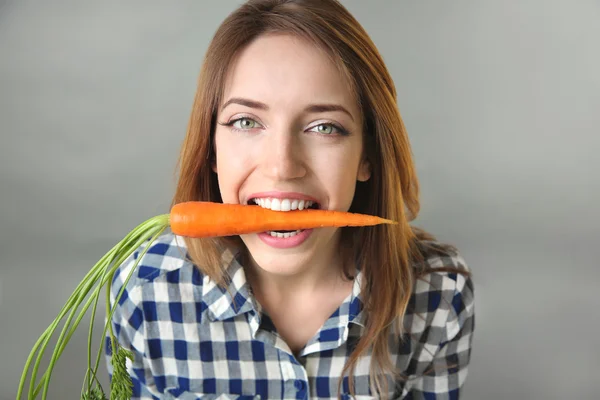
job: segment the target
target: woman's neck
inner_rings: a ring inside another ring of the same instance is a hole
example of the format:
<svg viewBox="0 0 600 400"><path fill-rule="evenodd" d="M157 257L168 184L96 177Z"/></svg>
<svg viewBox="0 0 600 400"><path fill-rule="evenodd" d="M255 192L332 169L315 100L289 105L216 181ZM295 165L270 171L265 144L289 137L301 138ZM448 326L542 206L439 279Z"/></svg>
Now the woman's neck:
<svg viewBox="0 0 600 400"><path fill-rule="evenodd" d="M257 301L270 317L278 333L284 340L294 354L298 354L305 345L318 331L332 314L352 291L353 282L345 278L342 259L339 251L335 251L328 256L311 262L302 272L291 275L281 275L270 273L251 262L246 270L247 279Z"/></svg>
<svg viewBox="0 0 600 400"><path fill-rule="evenodd" d="M296 274L282 275L265 271L252 260L246 269L246 275L249 283L255 295L259 301L263 305L303 301L310 298L314 298L315 294L325 291L330 291L344 282L344 267L342 258L339 251L332 250L329 254L324 254L317 259L310 260L310 264Z"/></svg>

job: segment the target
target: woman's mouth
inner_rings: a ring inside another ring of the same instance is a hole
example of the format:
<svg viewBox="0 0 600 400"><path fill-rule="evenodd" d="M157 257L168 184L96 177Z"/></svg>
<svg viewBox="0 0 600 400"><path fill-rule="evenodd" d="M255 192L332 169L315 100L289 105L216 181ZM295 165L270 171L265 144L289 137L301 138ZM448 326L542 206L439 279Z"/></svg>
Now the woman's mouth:
<svg viewBox="0 0 600 400"><path fill-rule="evenodd" d="M270 231L258 233L259 238L266 244L272 247L279 248L289 248L298 246L308 239L314 229L308 229L306 230L292 230ZM309 200L304 199L276 198L267 197L263 198L253 198L248 201L249 205L253 204L265 208L275 211L291 211L313 209L320 209L319 203Z"/></svg>
<svg viewBox="0 0 600 400"><path fill-rule="evenodd" d="M290 211L308 209L319 209L319 203L309 200L302 199L272 198L267 197L265 198L253 198L248 201L248 204L252 204L275 211Z"/></svg>

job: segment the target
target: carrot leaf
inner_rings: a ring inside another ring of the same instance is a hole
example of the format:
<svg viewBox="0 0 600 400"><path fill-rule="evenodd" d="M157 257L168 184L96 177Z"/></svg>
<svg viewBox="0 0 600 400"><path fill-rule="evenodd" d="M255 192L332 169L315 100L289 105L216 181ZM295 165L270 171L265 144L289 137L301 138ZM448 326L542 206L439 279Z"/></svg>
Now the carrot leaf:
<svg viewBox="0 0 600 400"><path fill-rule="evenodd" d="M110 400L129 400L133 393L132 389L133 385L130 377L127 371L126 364L126 359L133 361L133 353L119 346L116 341L113 340L113 356L111 360L113 371L111 382L110 395Z"/></svg>
<svg viewBox="0 0 600 400"><path fill-rule="evenodd" d="M109 400L104 393L100 387L95 387L95 388L91 390L92 391L88 393L84 393L82 397L82 400Z"/></svg>

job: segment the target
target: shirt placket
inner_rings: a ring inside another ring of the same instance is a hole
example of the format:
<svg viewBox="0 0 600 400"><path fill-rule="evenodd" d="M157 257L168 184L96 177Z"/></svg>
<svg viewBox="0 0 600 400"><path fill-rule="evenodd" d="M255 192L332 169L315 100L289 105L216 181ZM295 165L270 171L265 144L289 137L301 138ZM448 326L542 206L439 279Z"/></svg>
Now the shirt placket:
<svg viewBox="0 0 600 400"><path fill-rule="evenodd" d="M282 397L286 399L308 399L310 394L307 373L305 369L294 356L281 351L280 352L280 363L281 373L283 380L283 390L284 392Z"/></svg>

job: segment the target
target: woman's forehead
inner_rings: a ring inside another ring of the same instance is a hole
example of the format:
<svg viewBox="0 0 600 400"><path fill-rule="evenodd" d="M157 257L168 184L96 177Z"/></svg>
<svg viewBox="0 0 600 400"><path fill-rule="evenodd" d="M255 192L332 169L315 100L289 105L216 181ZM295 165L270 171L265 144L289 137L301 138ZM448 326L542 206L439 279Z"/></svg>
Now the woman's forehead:
<svg viewBox="0 0 600 400"><path fill-rule="evenodd" d="M354 113L359 113L352 87L328 53L315 43L296 36L280 34L276 35L270 34L260 36L239 52L230 66L226 77L221 105L232 97L250 98L267 104L284 106L294 104L319 103L330 103L343 104Z"/></svg>

